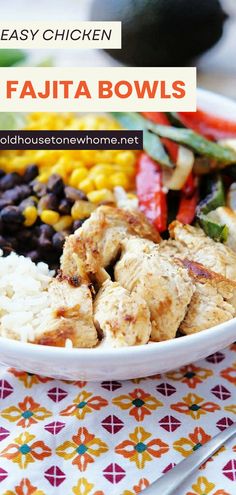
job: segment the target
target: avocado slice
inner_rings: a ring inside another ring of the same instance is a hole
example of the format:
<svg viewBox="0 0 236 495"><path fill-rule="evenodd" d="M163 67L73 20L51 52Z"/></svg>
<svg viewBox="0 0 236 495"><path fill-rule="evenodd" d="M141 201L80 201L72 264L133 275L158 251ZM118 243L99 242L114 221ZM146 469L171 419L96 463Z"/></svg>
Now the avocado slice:
<svg viewBox="0 0 236 495"><path fill-rule="evenodd" d="M210 48L219 40L222 34L224 22L228 16L224 11L219 0L94 0L91 9L91 19L101 21L122 21L122 50L107 50L114 58L127 65L144 66L179 66L188 64L194 58Z"/></svg>

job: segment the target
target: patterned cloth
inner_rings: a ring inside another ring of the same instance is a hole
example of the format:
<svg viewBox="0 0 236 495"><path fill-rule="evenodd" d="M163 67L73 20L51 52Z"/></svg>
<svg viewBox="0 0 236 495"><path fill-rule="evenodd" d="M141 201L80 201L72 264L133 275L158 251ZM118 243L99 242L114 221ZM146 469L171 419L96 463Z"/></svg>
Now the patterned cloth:
<svg viewBox="0 0 236 495"><path fill-rule="evenodd" d="M135 495L145 487L234 421L236 413L236 344L231 348L215 354L199 362L165 374L146 379L139 379L123 382L119 381L96 383L58 381L15 370L2 368L0 378L0 495ZM236 439L234 438L200 469L175 495L236 495Z"/></svg>

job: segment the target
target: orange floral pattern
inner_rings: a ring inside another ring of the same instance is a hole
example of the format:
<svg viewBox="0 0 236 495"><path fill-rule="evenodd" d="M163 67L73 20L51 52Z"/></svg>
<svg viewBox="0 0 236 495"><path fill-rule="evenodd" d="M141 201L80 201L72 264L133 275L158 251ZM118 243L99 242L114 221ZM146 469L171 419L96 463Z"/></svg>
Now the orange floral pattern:
<svg viewBox="0 0 236 495"><path fill-rule="evenodd" d="M236 362L232 364L232 366L225 369L221 371L221 376L227 380L231 383L235 385L236 385Z"/></svg>
<svg viewBox="0 0 236 495"><path fill-rule="evenodd" d="M140 426L135 428L134 432L129 435L129 439L122 442L116 446L115 451L116 453L121 455L125 458L135 463L138 469L144 469L146 462L152 461L153 457L158 458L169 451L169 446L164 442L158 438L151 439L151 434L143 429L145 428Z"/></svg>
<svg viewBox="0 0 236 495"><path fill-rule="evenodd" d="M187 492L187 494L185 495L230 495L229 493L224 490L221 490L213 491L216 485L213 483L208 481L206 477L200 476L197 480L192 486L193 492Z"/></svg>
<svg viewBox="0 0 236 495"><path fill-rule="evenodd" d="M177 402L176 404L172 404L171 407L174 410L184 414L190 415L193 419L198 420L201 416L206 414L210 412L214 412L220 410L220 406L217 404L209 401L205 402L203 398L192 393L187 394L189 395L184 396L182 402Z"/></svg>
<svg viewBox="0 0 236 495"><path fill-rule="evenodd" d="M236 344L210 355L205 359L164 374L126 381L107 379L100 383L87 383L84 379L77 381L55 380L13 369L7 370L1 367L0 390L0 495L108 495L113 494L138 495L157 478L169 471L177 463L235 421L236 414L235 395L235 358ZM234 495L236 476L236 442L232 439L212 457L185 483L181 495Z"/></svg>
<svg viewBox="0 0 236 495"><path fill-rule="evenodd" d="M134 417L138 421L143 421L146 415L151 415L151 411L155 410L164 404L158 400L153 396L145 392L141 389L138 388L126 395L121 395L113 399L113 404L119 407L124 410L129 409L129 414Z"/></svg>
<svg viewBox="0 0 236 495"><path fill-rule="evenodd" d="M141 478L137 484L133 486L133 490L132 491L128 490L125 490L122 495L136 495L140 493L151 484L149 482L146 478Z"/></svg>
<svg viewBox="0 0 236 495"><path fill-rule="evenodd" d="M89 433L85 427L80 427L77 433L78 434L73 436L71 441L66 441L57 448L56 451L57 455L64 458L66 460L72 460L73 458L72 464L77 466L80 471L82 472L86 470L89 463L94 463L94 457L97 457L104 453L108 450L107 444L98 438L93 434Z"/></svg>
<svg viewBox="0 0 236 495"><path fill-rule="evenodd" d="M236 414L236 404L232 404L232 405L225 406L224 408L225 410L233 413L234 414Z"/></svg>
<svg viewBox="0 0 236 495"><path fill-rule="evenodd" d="M10 490L8 490L2 495L46 495L45 492L44 492L31 484L30 480L26 478L23 478L19 485L15 486L15 487L14 491Z"/></svg>
<svg viewBox="0 0 236 495"><path fill-rule="evenodd" d="M167 373L167 377L175 381L182 381L180 382L187 384L188 388L194 389L205 380L214 374L212 370L196 366L192 364L189 365L185 366L172 372Z"/></svg>
<svg viewBox="0 0 236 495"><path fill-rule="evenodd" d="M37 460L42 460L47 457L51 457L51 449L42 441L37 441L31 442L37 437L26 432L15 438L15 443L10 444L0 453L0 457L3 457L13 462L18 464L21 469L25 469L31 463L33 463Z"/></svg>
<svg viewBox="0 0 236 495"><path fill-rule="evenodd" d="M11 373L17 378L24 384L25 388L31 388L33 385L41 383L46 383L52 380L49 378L37 375L22 371L17 370L14 368L10 368L9 371Z"/></svg>
<svg viewBox="0 0 236 495"><path fill-rule="evenodd" d="M192 433L191 432L187 438L183 437L173 443L173 448L179 452L185 457L189 456L191 454L205 443L211 439L211 436L205 433L205 431L200 427L196 427Z"/></svg>
<svg viewBox="0 0 236 495"><path fill-rule="evenodd" d="M17 426L21 426L24 428L28 427L51 416L53 414L44 407L40 406L40 404L34 401L32 397L27 396L23 401L18 403L18 406L11 406L7 408L2 410L0 414L3 418L11 422L16 422Z"/></svg>
<svg viewBox="0 0 236 495"><path fill-rule="evenodd" d="M60 412L61 416L75 416L79 419L84 419L87 413L92 413L93 411L97 411L104 407L108 404L107 400L99 396L93 396L93 394L85 391L83 391L74 399L73 403Z"/></svg>

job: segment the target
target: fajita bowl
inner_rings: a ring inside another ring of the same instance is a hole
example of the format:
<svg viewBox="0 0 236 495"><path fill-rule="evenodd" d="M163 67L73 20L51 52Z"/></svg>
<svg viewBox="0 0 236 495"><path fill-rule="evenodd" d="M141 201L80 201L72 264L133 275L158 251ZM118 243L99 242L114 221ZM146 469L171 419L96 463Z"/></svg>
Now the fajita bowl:
<svg viewBox="0 0 236 495"><path fill-rule="evenodd" d="M168 371L205 357L233 343L236 338L236 318L229 321L199 333L166 341L133 347L111 349L100 347L93 349L78 349L51 347L20 342L0 337L0 364L10 367L14 367L25 371L55 378L70 380L102 381L109 380L121 380L147 376ZM198 90L198 106L212 114L236 120L236 103L226 98L204 90Z"/></svg>

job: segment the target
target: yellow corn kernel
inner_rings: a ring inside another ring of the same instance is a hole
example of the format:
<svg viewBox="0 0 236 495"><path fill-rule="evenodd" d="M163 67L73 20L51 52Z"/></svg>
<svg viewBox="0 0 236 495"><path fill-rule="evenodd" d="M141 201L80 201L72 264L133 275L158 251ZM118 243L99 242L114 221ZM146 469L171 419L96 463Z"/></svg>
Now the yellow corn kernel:
<svg viewBox="0 0 236 495"><path fill-rule="evenodd" d="M24 209L23 214L25 218L24 225L27 227L29 227L33 225L36 221L38 216L38 212L36 207L34 206L28 206Z"/></svg>
<svg viewBox="0 0 236 495"><path fill-rule="evenodd" d="M64 179L66 178L67 174L63 165L59 164L55 164L57 165L54 165L49 173L50 173L50 175L54 173L58 174L59 175Z"/></svg>
<svg viewBox="0 0 236 495"><path fill-rule="evenodd" d="M72 162L72 159L70 163L71 171L72 173L75 170L82 169L80 168L85 168L86 166L86 164L85 164L81 161L74 159L77 157L74 157Z"/></svg>
<svg viewBox="0 0 236 495"><path fill-rule="evenodd" d="M117 173L112 174L110 178L110 182L113 187L118 186L120 186L124 188L125 190L128 186L128 180L125 174L121 172L117 172Z"/></svg>
<svg viewBox="0 0 236 495"><path fill-rule="evenodd" d="M90 171L90 177L92 178L99 174L105 174L106 176L111 174L114 173L114 169L113 165L109 164L111 165L100 163L93 166Z"/></svg>
<svg viewBox="0 0 236 495"><path fill-rule="evenodd" d="M64 156L60 157L58 161L57 160L57 165L61 166L63 169L64 173L69 174L70 174L73 168L71 164L73 162L66 157L62 157Z"/></svg>
<svg viewBox="0 0 236 495"><path fill-rule="evenodd" d="M81 220L89 217L92 212L95 208L95 205L87 201L79 200L77 200L74 204L71 210L71 213L73 220Z"/></svg>
<svg viewBox="0 0 236 495"><path fill-rule="evenodd" d="M88 198L92 203L97 204L105 201L110 202L114 202L114 196L110 190L104 188L97 191L92 191L88 193Z"/></svg>
<svg viewBox="0 0 236 495"><path fill-rule="evenodd" d="M93 181L89 178L85 178L87 179L82 180L77 186L79 189L86 193L88 193L94 190L94 185Z"/></svg>
<svg viewBox="0 0 236 495"><path fill-rule="evenodd" d="M20 173L23 173L25 170L28 164L28 160L26 156L15 156L11 161L11 166L13 171L15 171L15 170Z"/></svg>
<svg viewBox="0 0 236 495"><path fill-rule="evenodd" d="M54 229L58 232L62 231L67 229L72 225L73 221L72 217L69 215L63 215L65 216L61 216L61 217L57 223L53 224Z"/></svg>
<svg viewBox="0 0 236 495"><path fill-rule="evenodd" d="M77 187L79 183L85 179L87 177L88 173L87 169L84 167L82 168L81 168L74 170L73 171L70 176L69 181L69 185L73 187Z"/></svg>
<svg viewBox="0 0 236 495"><path fill-rule="evenodd" d="M95 185L97 189L108 189L110 186L109 178L104 174L98 173L99 174L94 174L93 180L94 180Z"/></svg>
<svg viewBox="0 0 236 495"><path fill-rule="evenodd" d="M38 175L37 180L42 183L46 183L48 180L50 175L50 171L48 172L42 172L42 173Z"/></svg>
<svg viewBox="0 0 236 495"><path fill-rule="evenodd" d="M60 217L59 213L56 212L52 210L44 210L40 215L41 221L49 225L53 225L57 223L58 222Z"/></svg>
<svg viewBox="0 0 236 495"><path fill-rule="evenodd" d="M83 162L85 166L89 167L93 166L96 162L96 151L94 150L80 150L80 153L81 159Z"/></svg>
<svg viewBox="0 0 236 495"><path fill-rule="evenodd" d="M136 159L134 152L130 151L132 150L126 150L128 151L123 151L117 154L115 158L115 162L119 165L126 166L134 166Z"/></svg>
<svg viewBox="0 0 236 495"><path fill-rule="evenodd" d="M97 150L96 153L96 159L98 163L101 162L109 164L113 162L115 158L116 152L112 150Z"/></svg>

